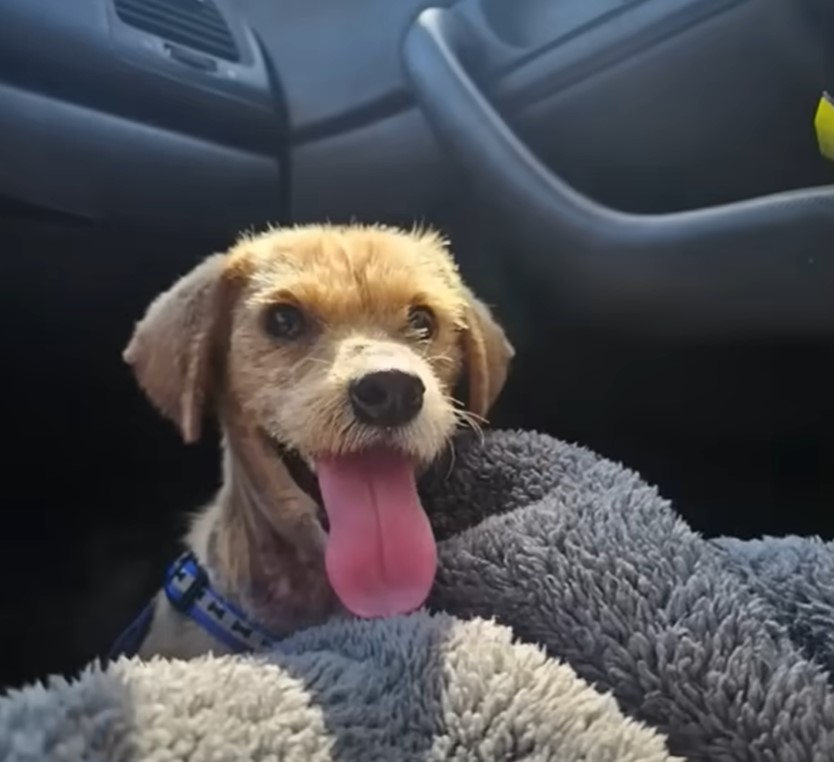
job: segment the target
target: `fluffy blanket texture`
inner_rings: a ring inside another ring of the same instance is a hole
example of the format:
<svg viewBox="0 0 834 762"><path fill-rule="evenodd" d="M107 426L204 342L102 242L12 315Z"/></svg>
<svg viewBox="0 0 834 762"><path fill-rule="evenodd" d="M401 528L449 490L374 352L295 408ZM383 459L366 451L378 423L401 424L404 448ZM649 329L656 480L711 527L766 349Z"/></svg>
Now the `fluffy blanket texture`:
<svg viewBox="0 0 834 762"><path fill-rule="evenodd" d="M834 663L834 547L814 539L705 540L688 528L661 497L635 474L578 447L535 434L497 431L480 441L465 437L456 442L454 467L439 466L422 481L421 491L441 542L441 567L428 612L382 622L335 621L292 637L270 654L179 662L122 660L103 670L93 666L72 683L57 679L0 698L0 760L11 762L73 760L192 760L552 760L558 762L659 762L681 758L696 762L831 762L834 758L834 693L829 672Z"/></svg>

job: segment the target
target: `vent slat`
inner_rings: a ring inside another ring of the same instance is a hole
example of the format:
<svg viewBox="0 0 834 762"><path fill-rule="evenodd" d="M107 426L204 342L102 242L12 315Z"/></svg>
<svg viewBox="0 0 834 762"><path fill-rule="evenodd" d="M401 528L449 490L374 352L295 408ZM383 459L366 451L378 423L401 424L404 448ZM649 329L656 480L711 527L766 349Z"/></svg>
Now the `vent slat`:
<svg viewBox="0 0 834 762"><path fill-rule="evenodd" d="M137 8L126 11L122 15L126 19L130 18L134 22L148 27L153 26L170 29L170 31L189 35L193 39L198 42L204 38L209 44L213 43L223 47L227 44L228 36L216 31L203 28L192 23L184 23L172 24L170 20L159 13Z"/></svg>
<svg viewBox="0 0 834 762"><path fill-rule="evenodd" d="M116 0L115 8L120 20L124 23L172 42L185 45L193 49L230 61L239 61L239 53L231 32L217 8L210 0Z"/></svg>
<svg viewBox="0 0 834 762"><path fill-rule="evenodd" d="M219 32L228 35L228 28L219 13L212 6L213 14L208 8L198 14L191 13L166 0L117 0L117 7L125 11L145 11L176 19L175 23L187 23L192 24L196 23L207 28L210 27Z"/></svg>
<svg viewBox="0 0 834 762"><path fill-rule="evenodd" d="M221 43L216 43L199 33L190 32L184 29L162 31L158 24L148 23L146 19L138 15L126 14L124 18L125 22L139 29L152 33L169 41L187 46L199 51L225 59L234 61L239 60L236 52L231 51L228 46Z"/></svg>

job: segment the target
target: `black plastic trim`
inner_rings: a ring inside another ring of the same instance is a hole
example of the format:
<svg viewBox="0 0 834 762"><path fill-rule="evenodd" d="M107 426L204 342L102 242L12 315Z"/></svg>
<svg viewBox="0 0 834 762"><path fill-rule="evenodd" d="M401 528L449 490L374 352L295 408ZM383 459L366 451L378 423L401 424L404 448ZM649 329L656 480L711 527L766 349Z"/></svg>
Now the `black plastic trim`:
<svg viewBox="0 0 834 762"><path fill-rule="evenodd" d="M281 167L276 159L214 143L0 84L0 143L4 148L4 161L0 163L0 194L21 203L94 221L121 223L150 230L182 230L190 227L206 235L234 236L243 229L275 222L281 205L282 186Z"/></svg>

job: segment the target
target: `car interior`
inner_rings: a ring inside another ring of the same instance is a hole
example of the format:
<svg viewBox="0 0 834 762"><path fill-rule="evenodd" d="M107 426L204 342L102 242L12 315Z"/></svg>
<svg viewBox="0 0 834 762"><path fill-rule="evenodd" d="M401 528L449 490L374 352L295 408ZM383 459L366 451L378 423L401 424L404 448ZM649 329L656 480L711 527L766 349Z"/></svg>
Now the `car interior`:
<svg viewBox="0 0 834 762"><path fill-rule="evenodd" d="M707 536L834 535L834 164L821 153L813 118L825 90L834 88L834 6L824 0L279 0L5 0L0 9L0 204L3 246L0 307L9 333L1 398L6 449L0 548L0 689L18 686L53 673L71 674L105 651L129 618L156 590L192 511L210 496L220 480L217 434L187 447L140 393L120 354L149 301L206 255L226 249L243 231L321 221L431 225L448 236L465 279L492 306L517 349L510 379L490 422L493 427L537 430L591 449L642 474L692 527Z"/></svg>

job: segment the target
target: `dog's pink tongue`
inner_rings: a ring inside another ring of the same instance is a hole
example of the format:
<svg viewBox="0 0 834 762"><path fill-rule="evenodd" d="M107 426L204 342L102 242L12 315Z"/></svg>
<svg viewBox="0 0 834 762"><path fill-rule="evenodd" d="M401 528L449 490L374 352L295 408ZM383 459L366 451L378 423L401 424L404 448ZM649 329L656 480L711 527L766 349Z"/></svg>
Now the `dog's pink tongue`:
<svg viewBox="0 0 834 762"><path fill-rule="evenodd" d="M427 598L436 573L437 553L431 526L418 498L413 468L406 458L394 452L375 450L361 453L318 460L316 464L319 484L330 527L326 551L326 568L331 585L345 607L358 616L373 618L410 612L420 607Z"/></svg>

